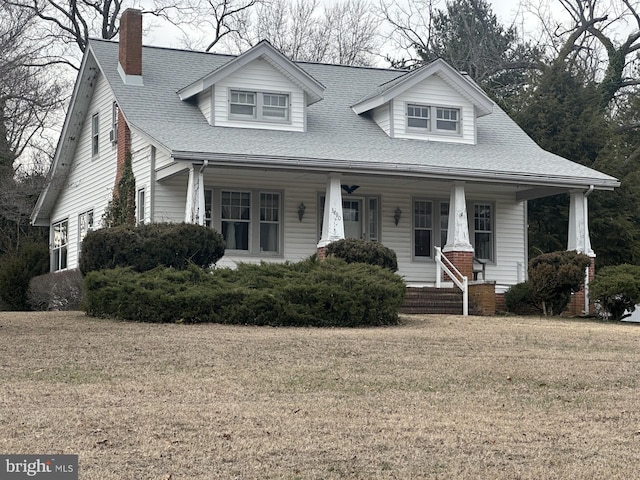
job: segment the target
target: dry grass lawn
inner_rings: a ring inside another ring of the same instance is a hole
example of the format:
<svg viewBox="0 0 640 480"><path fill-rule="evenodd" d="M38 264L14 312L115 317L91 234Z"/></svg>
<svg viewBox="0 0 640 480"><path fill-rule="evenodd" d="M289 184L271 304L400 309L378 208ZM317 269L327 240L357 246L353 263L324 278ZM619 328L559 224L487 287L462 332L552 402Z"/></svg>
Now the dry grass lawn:
<svg viewBox="0 0 640 480"><path fill-rule="evenodd" d="M640 475L640 326L564 319L405 316L402 326L370 329L317 329L263 328L211 325L169 325L133 324L87 318L81 313L0 313L0 453L78 453L81 480L130 479L414 479L418 478L511 479L635 479Z"/></svg>

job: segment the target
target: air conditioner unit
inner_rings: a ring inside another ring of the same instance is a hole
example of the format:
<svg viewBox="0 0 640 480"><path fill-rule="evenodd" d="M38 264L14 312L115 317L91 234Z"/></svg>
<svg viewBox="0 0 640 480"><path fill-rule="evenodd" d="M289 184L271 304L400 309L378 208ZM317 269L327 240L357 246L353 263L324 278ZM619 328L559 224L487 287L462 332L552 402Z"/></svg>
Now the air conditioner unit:
<svg viewBox="0 0 640 480"><path fill-rule="evenodd" d="M117 130L115 129L111 129L109 133L109 138L111 143L117 143Z"/></svg>

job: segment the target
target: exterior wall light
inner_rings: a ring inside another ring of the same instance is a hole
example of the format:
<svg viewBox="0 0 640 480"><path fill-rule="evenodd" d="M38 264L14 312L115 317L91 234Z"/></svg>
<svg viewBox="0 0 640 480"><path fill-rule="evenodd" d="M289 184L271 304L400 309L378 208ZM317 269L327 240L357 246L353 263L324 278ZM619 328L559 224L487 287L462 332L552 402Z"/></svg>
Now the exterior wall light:
<svg viewBox="0 0 640 480"><path fill-rule="evenodd" d="M297 210L299 221L301 222L304 216L304 215L306 208L306 207L303 202L301 202L298 207Z"/></svg>
<svg viewBox="0 0 640 480"><path fill-rule="evenodd" d="M395 209L395 210L393 218L394 218L394 222L396 226L398 225L401 218L402 212L399 206Z"/></svg>

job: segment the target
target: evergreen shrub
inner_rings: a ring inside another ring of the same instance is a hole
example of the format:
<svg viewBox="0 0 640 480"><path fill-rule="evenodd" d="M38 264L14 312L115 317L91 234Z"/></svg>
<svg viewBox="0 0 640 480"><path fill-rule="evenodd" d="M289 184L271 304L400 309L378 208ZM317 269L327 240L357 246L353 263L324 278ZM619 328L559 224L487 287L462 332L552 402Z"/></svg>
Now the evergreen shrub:
<svg viewBox="0 0 640 480"><path fill-rule="evenodd" d="M45 273L50 270L49 249L47 243L25 243L18 251L15 255L7 256L3 257L0 263L0 302L4 309L11 311L26 311L30 309L27 299L27 294L30 280L34 277Z"/></svg>
<svg viewBox="0 0 640 480"><path fill-rule="evenodd" d="M369 241L358 239L343 239L332 243L327 246L327 254L341 259L348 263L363 263L380 266L394 272L398 270L396 253L391 249L377 242Z"/></svg>
<svg viewBox="0 0 640 480"><path fill-rule="evenodd" d="M83 296L83 281L81 273L76 269L57 272L52 272L42 275L34 277L30 280L27 296L27 301L32 310L41 311L47 311L56 310L60 311L69 310L80 310Z"/></svg>
<svg viewBox="0 0 640 480"><path fill-rule="evenodd" d="M529 282L524 282L514 285L505 292L505 300L507 311L518 315L537 314L541 313L541 310L536 301L534 293Z"/></svg>
<svg viewBox="0 0 640 480"><path fill-rule="evenodd" d="M622 265L603 267L596 275L590 286L591 298L598 303L604 312L606 318L615 321L621 320L635 311L636 305L640 303L640 266L627 264Z"/></svg>
<svg viewBox="0 0 640 480"><path fill-rule="evenodd" d="M584 281L586 267L590 265L591 259L586 255L573 251L559 251L540 255L532 259L529 263L529 284L537 304L542 305L542 310L545 315L560 315L569 303L571 293L578 292Z"/></svg>
<svg viewBox="0 0 640 480"><path fill-rule="evenodd" d="M235 270L220 269L207 272L194 266L182 271L161 267L142 273L126 268L89 272L85 278L85 308L88 315L146 322L181 322L192 323L209 322L237 324L283 326L349 327L396 324L405 293L405 285L400 277L380 267L362 264L349 264L337 259L329 259L323 262L309 260L297 263L249 265L244 263Z"/></svg>
<svg viewBox="0 0 640 480"><path fill-rule="evenodd" d="M193 224L152 223L133 227L121 226L96 230L88 233L83 242L79 265L83 276L92 271L122 267L129 267L138 272L148 271L162 265L184 271L191 263L202 268L207 268L216 263L224 254L225 244L221 235L210 228Z"/></svg>

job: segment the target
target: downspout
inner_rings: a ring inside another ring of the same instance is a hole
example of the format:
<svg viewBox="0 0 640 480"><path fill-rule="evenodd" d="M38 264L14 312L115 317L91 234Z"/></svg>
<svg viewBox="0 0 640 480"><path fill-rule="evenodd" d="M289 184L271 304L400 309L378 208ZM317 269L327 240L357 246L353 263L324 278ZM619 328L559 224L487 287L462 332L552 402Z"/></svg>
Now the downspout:
<svg viewBox="0 0 640 480"><path fill-rule="evenodd" d="M594 189L594 185L590 185L588 189L585 193L583 198L584 204L583 208L584 214L584 226L585 230L584 241L584 250L585 254L588 254L588 248L589 246L587 230L588 222L588 206L587 197L592 193ZM584 295L584 309L585 315L589 315L590 310L589 307L590 302L589 299L589 273L590 265L585 268Z"/></svg>

